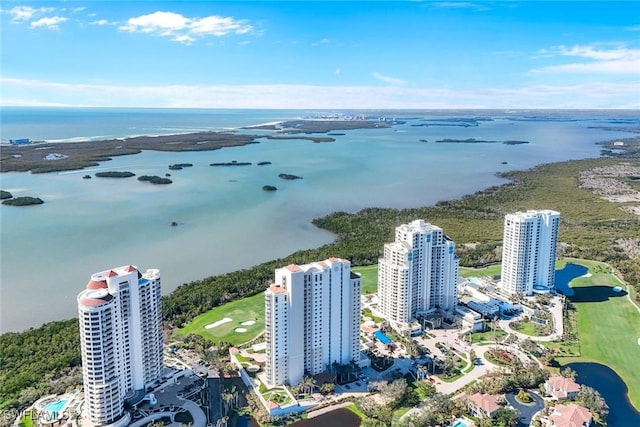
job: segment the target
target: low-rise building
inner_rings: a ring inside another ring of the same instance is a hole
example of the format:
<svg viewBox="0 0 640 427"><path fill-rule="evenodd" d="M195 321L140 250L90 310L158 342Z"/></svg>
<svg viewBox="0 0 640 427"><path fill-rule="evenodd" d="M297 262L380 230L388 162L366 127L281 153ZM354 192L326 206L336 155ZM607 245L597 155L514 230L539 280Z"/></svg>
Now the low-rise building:
<svg viewBox="0 0 640 427"><path fill-rule="evenodd" d="M549 418L549 427L589 427L593 422L593 418L591 412L587 409L581 406L572 403L567 405L558 405L554 407L554 411Z"/></svg>
<svg viewBox="0 0 640 427"><path fill-rule="evenodd" d="M545 392L552 397L557 400L571 399L577 394L580 389L580 385L575 382L569 378L567 378L560 376L551 376L545 383Z"/></svg>
<svg viewBox="0 0 640 427"><path fill-rule="evenodd" d="M497 396L481 393L476 393L468 398L468 407L473 416L481 418L486 417L493 417L497 411L500 407L497 401Z"/></svg>
<svg viewBox="0 0 640 427"><path fill-rule="evenodd" d="M481 314L467 307L461 306L457 306L454 311L455 316L461 323L463 332L476 332L484 330L484 320Z"/></svg>

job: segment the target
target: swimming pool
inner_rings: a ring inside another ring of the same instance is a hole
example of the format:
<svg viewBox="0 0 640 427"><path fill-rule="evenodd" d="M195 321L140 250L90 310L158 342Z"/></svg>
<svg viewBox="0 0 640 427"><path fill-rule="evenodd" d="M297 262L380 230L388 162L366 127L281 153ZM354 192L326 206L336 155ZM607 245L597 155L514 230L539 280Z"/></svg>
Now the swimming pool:
<svg viewBox="0 0 640 427"><path fill-rule="evenodd" d="M457 420L453 427L468 427L468 426L465 422L461 420Z"/></svg>
<svg viewBox="0 0 640 427"><path fill-rule="evenodd" d="M48 412L49 412L50 415L59 415L59 413L65 406L67 402L67 400L62 399L55 402L50 403L44 406L44 410Z"/></svg>

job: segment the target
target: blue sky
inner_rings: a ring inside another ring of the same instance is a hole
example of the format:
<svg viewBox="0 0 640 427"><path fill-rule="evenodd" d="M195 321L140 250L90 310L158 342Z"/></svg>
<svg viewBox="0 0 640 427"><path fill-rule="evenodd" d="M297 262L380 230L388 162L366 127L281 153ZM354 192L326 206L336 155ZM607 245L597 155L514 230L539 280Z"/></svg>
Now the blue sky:
<svg viewBox="0 0 640 427"><path fill-rule="evenodd" d="M151 107L276 108L640 108L640 2L532 1L373 1L337 2L327 1L234 1L220 2L198 1L5 1L1 3L0 103L4 105Z"/></svg>

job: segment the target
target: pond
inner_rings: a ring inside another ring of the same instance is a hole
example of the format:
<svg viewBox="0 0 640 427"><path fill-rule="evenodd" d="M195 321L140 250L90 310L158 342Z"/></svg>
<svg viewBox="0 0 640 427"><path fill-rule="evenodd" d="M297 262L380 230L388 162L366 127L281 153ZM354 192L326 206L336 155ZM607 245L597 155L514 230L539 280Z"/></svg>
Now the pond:
<svg viewBox="0 0 640 427"><path fill-rule="evenodd" d="M289 427L323 427L327 426L346 427L359 427L361 423L360 418L352 412L347 409L341 408L311 419L301 420L289 425ZM259 427L259 425L254 419L243 417L237 421L237 427Z"/></svg>
<svg viewBox="0 0 640 427"><path fill-rule="evenodd" d="M290 427L324 427L328 426L351 427L358 427L361 423L361 419L348 409L341 408L311 419L302 420L290 425Z"/></svg>
<svg viewBox="0 0 640 427"><path fill-rule="evenodd" d="M568 284L574 279L582 276L588 273L588 268L582 265L572 263L568 263L560 270L555 270L555 289L564 295L568 296L572 296L574 293L573 289Z"/></svg>
<svg viewBox="0 0 640 427"><path fill-rule="evenodd" d="M640 413L631 404L627 396L627 387L615 371L604 365L597 363L571 363L565 366L574 370L578 375L576 381L580 384L584 384L597 390L606 401L609 406L609 414L607 419L609 427L635 427L640 426Z"/></svg>

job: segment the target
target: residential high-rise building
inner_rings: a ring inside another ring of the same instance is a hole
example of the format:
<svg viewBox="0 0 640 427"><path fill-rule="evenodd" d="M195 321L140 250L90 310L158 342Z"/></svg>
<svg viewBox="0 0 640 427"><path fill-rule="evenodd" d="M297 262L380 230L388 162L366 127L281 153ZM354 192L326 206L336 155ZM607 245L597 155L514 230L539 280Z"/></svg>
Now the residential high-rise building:
<svg viewBox="0 0 640 427"><path fill-rule="evenodd" d="M275 270L275 281L265 292L265 320L266 366L267 382L271 385L296 385L302 380L304 375L314 375L325 371L335 363L344 365L359 360L360 290L360 275L351 272L349 260L331 258L324 261L303 265L290 265Z"/></svg>
<svg viewBox="0 0 640 427"><path fill-rule="evenodd" d="M554 287L555 263L560 213L552 210L530 210L525 212L519 212L505 215L502 260L501 289L510 294L521 293L525 295L531 295L535 289L546 290Z"/></svg>
<svg viewBox="0 0 640 427"><path fill-rule="evenodd" d="M444 234L441 228L418 219L410 223L397 226L395 234L395 242L385 244L383 257L378 261L378 294L380 311L393 328L401 332L409 330L413 333L420 332L421 326L415 322L417 316L437 312L452 312L457 302L457 285L459 260L455 253L455 243Z"/></svg>
<svg viewBox="0 0 640 427"><path fill-rule="evenodd" d="M163 363L161 301L160 279L159 270L148 270L141 274L136 267L129 265L93 274L85 289L77 296L86 412L90 422L99 425L114 423L123 416L125 400L142 399L147 386L160 377Z"/></svg>

